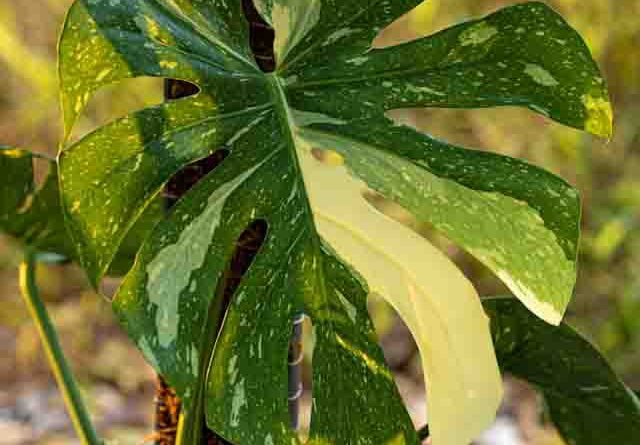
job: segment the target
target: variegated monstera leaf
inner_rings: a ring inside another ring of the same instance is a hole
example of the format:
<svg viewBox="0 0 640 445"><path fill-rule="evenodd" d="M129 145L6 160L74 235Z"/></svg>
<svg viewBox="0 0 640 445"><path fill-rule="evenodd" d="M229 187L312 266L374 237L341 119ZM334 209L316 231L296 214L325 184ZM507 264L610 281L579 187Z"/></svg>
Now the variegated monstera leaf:
<svg viewBox="0 0 640 445"><path fill-rule="evenodd" d="M429 418L434 444L465 445L490 423L501 398L500 378L485 314L473 286L442 253L411 231L377 211L362 197L371 190L398 204L457 243L494 271L531 310L550 323L559 324L574 286L580 205L576 191L557 177L516 159L455 147L389 121L384 112L401 107L485 107L519 104L567 125L604 136L611 133L611 114L606 88L584 43L562 18L540 2L522 4L403 45L382 49L371 48L378 32L421 2L417 0L255 0L257 9L276 31L277 70L266 75L254 63L240 0L76 0L68 15L60 45L60 73L67 135L95 90L130 77L147 76L181 79L199 86L198 94L141 111L104 126L61 152L60 176L65 213L79 257L95 285L104 276L124 236L171 177L183 167L224 147L229 153L224 162L188 193L150 234L112 303L123 324L151 364L177 389L193 419L204 411L209 427L236 444L288 444L300 441L287 423L287 350L292 317L302 309L314 322L313 407L309 444L416 444L418 440L378 348L366 308L367 292L376 292L388 299L409 326L419 345L428 387ZM241 233L257 219L268 225L266 238L234 296L216 342L218 319L207 314L220 305L217 289Z"/></svg>

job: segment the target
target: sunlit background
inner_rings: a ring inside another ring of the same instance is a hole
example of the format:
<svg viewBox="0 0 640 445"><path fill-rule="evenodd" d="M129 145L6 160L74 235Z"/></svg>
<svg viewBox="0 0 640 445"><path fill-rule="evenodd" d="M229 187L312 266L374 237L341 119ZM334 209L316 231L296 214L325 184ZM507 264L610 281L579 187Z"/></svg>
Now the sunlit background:
<svg viewBox="0 0 640 445"><path fill-rule="evenodd" d="M523 157L562 176L581 189L585 207L579 281L568 319L603 351L631 387L640 389L640 49L640 0L555 0L546 2L561 12L586 39L609 83L616 116L616 131L612 141L602 141L551 122L528 111L518 109L401 111L393 113L396 118L456 144ZM37 270L43 293L102 434L123 444L139 444L150 437L154 374L115 324L107 301L91 292L80 270L70 266L46 267ZM55 154L61 131L55 63L57 33L71 0L0 0L0 143ZM45 361L36 332L18 293L16 268L21 258L18 247L0 238L0 444L73 443L73 434ZM410 336L388 307L376 300L370 305L387 357L417 424L425 421L423 384L417 352ZM484 444L563 444L551 430L539 425L541 407L534 391L517 382L510 382L498 425L478 442ZM395 43L439 30L455 22L479 16L515 2L506 0L430 0L384 33L385 42ZM151 79L132 80L103 91L91 104L76 130L77 137L118 116L162 100L162 81ZM506 292L496 279L479 264L425 228L407 221L446 250L472 279L483 296ZM398 218L407 218L396 209L379 203Z"/></svg>

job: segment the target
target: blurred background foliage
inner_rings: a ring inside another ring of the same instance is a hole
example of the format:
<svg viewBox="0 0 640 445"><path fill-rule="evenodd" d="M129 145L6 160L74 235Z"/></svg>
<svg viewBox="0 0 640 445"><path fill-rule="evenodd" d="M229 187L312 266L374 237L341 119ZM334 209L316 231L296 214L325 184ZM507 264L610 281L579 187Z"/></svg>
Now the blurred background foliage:
<svg viewBox="0 0 640 445"><path fill-rule="evenodd" d="M608 80L616 116L615 138L604 142L555 124L528 111L511 108L475 110L394 110L393 117L451 142L468 147L491 150L527 159L560 175L581 189L585 209L578 285L568 319L598 345L631 387L640 388L640 117L640 0L554 0L545 2L557 9L586 39ZM39 280L67 351L101 424L123 442L139 443L149 427L153 387L151 371L115 325L108 302L90 291L80 270L70 266L40 267ZM56 39L65 11L73 0L0 0L0 142L55 154L61 133L56 74ZM49 397L52 385L35 331L18 295L16 267L21 257L18 247L0 238L0 437L2 443L40 443L57 431L64 432L68 425L56 397ZM385 43L394 44L434 32L462 20L476 17L516 2L507 0L429 0L380 35ZM423 418L420 367L412 341L389 307L374 300L371 309L390 363L397 372L400 388L417 418ZM134 79L99 92L75 130L77 137L114 118L162 100L162 82L157 79ZM505 292L497 280L475 261L426 228L412 221L400 210L374 196L372 201L394 216L409 223L448 251L475 283L483 296ZM558 443L533 437L520 422L528 443ZM38 417L42 405L49 407L46 418ZM106 284L107 295L118 283L114 282Z"/></svg>

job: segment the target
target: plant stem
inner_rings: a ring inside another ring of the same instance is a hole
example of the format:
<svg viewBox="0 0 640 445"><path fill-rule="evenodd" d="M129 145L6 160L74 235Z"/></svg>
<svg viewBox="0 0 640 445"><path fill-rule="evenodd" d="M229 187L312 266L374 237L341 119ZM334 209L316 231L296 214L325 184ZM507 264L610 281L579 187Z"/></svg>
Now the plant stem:
<svg viewBox="0 0 640 445"><path fill-rule="evenodd" d="M37 328L47 356L48 361L64 400L66 407L74 426L75 430L83 444L92 445L101 444L82 399L79 390L69 366L64 356L55 328L50 319L44 304L40 298L37 286L35 273L36 269L35 255L32 250L26 249L24 260L20 267L20 283L21 291L32 318Z"/></svg>

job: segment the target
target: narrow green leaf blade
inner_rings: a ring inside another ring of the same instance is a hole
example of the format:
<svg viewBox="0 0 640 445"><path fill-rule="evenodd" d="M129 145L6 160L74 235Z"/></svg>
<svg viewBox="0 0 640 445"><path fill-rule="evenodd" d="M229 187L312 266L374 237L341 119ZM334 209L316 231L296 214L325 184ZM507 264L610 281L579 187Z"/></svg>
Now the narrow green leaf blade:
<svg viewBox="0 0 640 445"><path fill-rule="evenodd" d="M335 48L337 54L332 53L308 66L288 70L287 75L291 82L290 88L309 90L338 97L349 95L354 102L372 102L385 109L413 107L455 107L470 108L512 105L525 106L563 124L608 138L612 135L612 113L606 86L597 67L581 37L554 11L542 3L532 2L505 8L482 19L455 26L432 36L390 48L363 51L358 56L347 50L341 55L339 45Z"/></svg>
<svg viewBox="0 0 640 445"><path fill-rule="evenodd" d="M323 260L329 288L326 300L307 309L314 322L313 381L312 385L314 401L309 444L330 443L334 444L351 443L366 437L371 444L419 444L411 421L395 386L394 379L384 360L382 352L376 341L377 337L367 310L367 288L352 270L338 259L329 247L324 247Z"/></svg>
<svg viewBox="0 0 640 445"><path fill-rule="evenodd" d="M267 22L272 24L276 32L275 53L281 71L286 72L294 66L298 69L315 66L320 67L317 61L332 57L337 52L351 51L362 52L369 50L371 42L380 31L395 20L421 3L421 0L376 0L364 2L358 1L326 0L255 0L256 7Z"/></svg>
<svg viewBox="0 0 640 445"><path fill-rule="evenodd" d="M637 399L612 371L608 363L596 349L567 324L552 328L532 316L515 299L498 298L484 300L484 306L491 318L495 348L502 371L523 379L537 387L545 397L553 421L568 444L593 445L608 443L624 445L634 445L640 436L640 405Z"/></svg>

